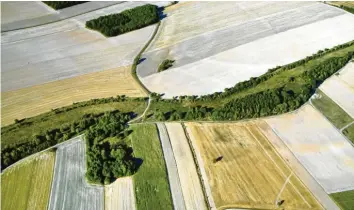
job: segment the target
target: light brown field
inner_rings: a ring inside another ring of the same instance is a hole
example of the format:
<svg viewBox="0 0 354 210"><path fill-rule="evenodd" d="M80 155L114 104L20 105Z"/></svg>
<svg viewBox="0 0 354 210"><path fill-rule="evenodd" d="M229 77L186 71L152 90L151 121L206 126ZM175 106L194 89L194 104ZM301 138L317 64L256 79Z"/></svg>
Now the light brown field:
<svg viewBox="0 0 354 210"><path fill-rule="evenodd" d="M263 122L249 122L247 123L225 123L221 124L217 123L187 123L187 130L192 139L196 144L201 154L215 204L218 209L231 208L247 208L270 209L277 209L276 201L285 200L280 208L291 209L322 209L322 207L308 190L278 154L275 149L264 135L260 132L259 125L268 126ZM223 156L221 161L214 163L215 158Z"/></svg>
<svg viewBox="0 0 354 210"><path fill-rule="evenodd" d="M101 98L119 95L126 95L132 97L137 97L146 95L130 74L130 66L122 67L83 75L68 79L61 80L34 86L17 90L2 93L1 105L2 113L1 121L2 125L5 125L13 123L15 119L21 119L34 116L51 110L52 109L70 105L74 102L84 101L96 98Z"/></svg>

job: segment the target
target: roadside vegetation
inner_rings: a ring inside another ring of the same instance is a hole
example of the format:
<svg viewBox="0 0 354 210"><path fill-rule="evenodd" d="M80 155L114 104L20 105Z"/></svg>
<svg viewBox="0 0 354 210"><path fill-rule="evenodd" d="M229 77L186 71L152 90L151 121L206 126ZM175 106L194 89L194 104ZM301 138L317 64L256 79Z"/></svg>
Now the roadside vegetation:
<svg viewBox="0 0 354 210"><path fill-rule="evenodd" d="M325 2L327 3L334 6L338 7L347 11L354 14L354 2L346 1L331 1L329 2Z"/></svg>
<svg viewBox="0 0 354 210"><path fill-rule="evenodd" d="M5 210L24 209L47 209L49 200L55 159L55 152L45 152L35 156L10 168L1 174L1 209Z"/></svg>
<svg viewBox="0 0 354 210"><path fill-rule="evenodd" d="M100 32L104 35L108 37L116 36L122 34L159 22L159 18L158 9L156 5L146 4L148 5L139 6L132 9L126 10L121 13L103 16L86 22L86 27L90 29L95 30Z"/></svg>
<svg viewBox="0 0 354 210"><path fill-rule="evenodd" d="M152 124L141 124L137 125L131 125L130 128L132 132L126 139L130 143L134 150L134 156L140 158L141 158L142 163L139 169L133 176L134 186L135 190L136 204L138 210L149 209L173 209L166 168L159 137L157 133L156 125Z"/></svg>
<svg viewBox="0 0 354 210"><path fill-rule="evenodd" d="M335 193L330 195L336 202L340 207L343 210L352 210L354 205L354 190L350 190L352 191L347 191Z"/></svg>
<svg viewBox="0 0 354 210"><path fill-rule="evenodd" d="M311 99L312 103L320 112L324 114L333 125L339 129L343 128L345 126L353 121L353 119L341 108L331 99L325 94L320 90L318 89L315 96Z"/></svg>
<svg viewBox="0 0 354 210"><path fill-rule="evenodd" d="M88 2L89 1L42 1L46 4L56 10L64 9L65 8L80 4Z"/></svg>
<svg viewBox="0 0 354 210"><path fill-rule="evenodd" d="M176 61L174 60L167 59L165 60L160 64L158 68L158 72L161 72L166 70L172 67L174 62Z"/></svg>

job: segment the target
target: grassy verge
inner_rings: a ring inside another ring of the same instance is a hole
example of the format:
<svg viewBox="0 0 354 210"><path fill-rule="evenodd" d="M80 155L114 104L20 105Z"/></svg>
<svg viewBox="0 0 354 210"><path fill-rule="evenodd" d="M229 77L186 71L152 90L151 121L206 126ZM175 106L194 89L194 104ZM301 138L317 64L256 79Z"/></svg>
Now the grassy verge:
<svg viewBox="0 0 354 210"><path fill-rule="evenodd" d="M331 99L328 96L318 89L316 93L316 97L311 100L314 106L322 113L323 113L332 124L339 129L343 128L345 126L354 120L341 108Z"/></svg>
<svg viewBox="0 0 354 210"><path fill-rule="evenodd" d="M354 144L354 124L352 124L352 125L343 130L343 134L349 138L347 139L350 139Z"/></svg>
<svg viewBox="0 0 354 210"><path fill-rule="evenodd" d="M173 209L173 206L170 192L165 163L159 138L157 134L157 130L154 124L131 125L132 133L126 139L131 142L134 153L134 157L142 159L142 163L139 169L133 176L137 209L139 210L146 209Z"/></svg>
<svg viewBox="0 0 354 210"><path fill-rule="evenodd" d="M331 194L330 195L335 202L339 205L342 210L352 210L354 206L354 190L350 190L352 191L347 191Z"/></svg>
<svg viewBox="0 0 354 210"><path fill-rule="evenodd" d="M123 102L109 102L101 104L96 104L80 107L78 107L57 113L57 114L53 111L42 114L35 117L25 119L25 120L20 123L12 124L8 126L2 127L1 132L1 146L3 147L7 146L11 144L18 144L28 142L32 140L34 135L40 134L52 129L57 128L64 124L69 124L73 122L77 121L82 118L83 115L88 114L96 114L115 110L119 110L122 112L133 112L137 115L140 115L144 110L147 104L146 102L142 101L125 101Z"/></svg>
<svg viewBox="0 0 354 210"><path fill-rule="evenodd" d="M40 154L13 167L4 172L1 177L1 193L2 209L6 210L21 209L47 209L50 194L55 156L55 152L45 152L47 153Z"/></svg>

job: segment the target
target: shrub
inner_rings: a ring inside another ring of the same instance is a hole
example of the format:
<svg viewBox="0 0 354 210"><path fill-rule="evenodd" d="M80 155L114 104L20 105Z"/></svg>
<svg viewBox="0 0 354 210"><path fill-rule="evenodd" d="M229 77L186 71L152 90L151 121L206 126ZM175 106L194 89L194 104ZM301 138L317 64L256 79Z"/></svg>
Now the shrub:
<svg viewBox="0 0 354 210"><path fill-rule="evenodd" d="M165 60L160 64L158 68L158 72L164 71L168 69L174 65L172 64L176 61L175 60L171 60L167 59Z"/></svg>

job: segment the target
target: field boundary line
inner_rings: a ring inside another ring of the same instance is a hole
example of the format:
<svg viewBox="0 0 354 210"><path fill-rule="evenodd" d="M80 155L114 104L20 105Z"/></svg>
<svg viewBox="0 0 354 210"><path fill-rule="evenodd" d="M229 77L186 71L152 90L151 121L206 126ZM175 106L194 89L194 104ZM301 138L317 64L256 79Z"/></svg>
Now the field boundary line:
<svg viewBox="0 0 354 210"><path fill-rule="evenodd" d="M285 188L285 187L289 181L291 177L293 174L292 170L291 172L292 173L288 176L283 185L276 198L275 203L276 207L278 207L278 201L281 194Z"/></svg>
<svg viewBox="0 0 354 210"><path fill-rule="evenodd" d="M352 122L348 124L342 128L340 130L341 133L343 133L343 129L344 130L349 127L353 124L354 124L354 121L352 121Z"/></svg>
<svg viewBox="0 0 354 210"><path fill-rule="evenodd" d="M274 160L264 148L262 144L259 141L249 129L249 128L245 126L247 130L251 135L257 142L262 149L265 153L276 166L283 176L284 178L287 177L284 172ZM305 202L311 209L311 206L307 201L301 194L291 181L290 182L291 185L294 189ZM272 150L275 152L278 157L280 157L279 156L276 151L274 147L271 145ZM286 165L286 163L281 157L281 161ZM257 130L260 134L261 133L258 127L257 126ZM268 142L269 145L268 139L265 140ZM291 169L290 171L292 171Z"/></svg>
<svg viewBox="0 0 354 210"><path fill-rule="evenodd" d="M197 149L189 135L189 134L184 123L181 123L182 127L190 148L197 171L198 176L202 187L203 195L204 193L204 198L207 204L207 207L211 210L215 210L217 209L213 198L208 180L204 167L203 161L199 152L200 151L196 151ZM206 177L204 177L202 171L203 171ZM199 159L197 154L199 154L200 158Z"/></svg>

